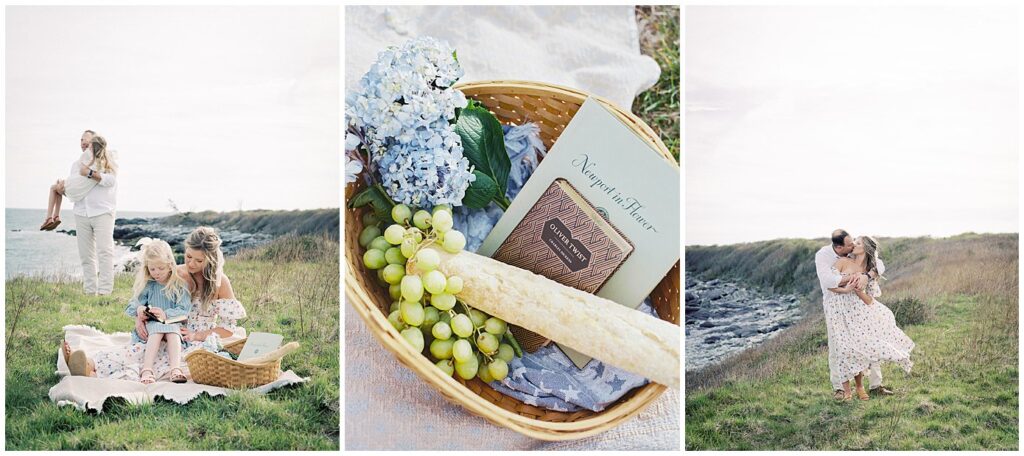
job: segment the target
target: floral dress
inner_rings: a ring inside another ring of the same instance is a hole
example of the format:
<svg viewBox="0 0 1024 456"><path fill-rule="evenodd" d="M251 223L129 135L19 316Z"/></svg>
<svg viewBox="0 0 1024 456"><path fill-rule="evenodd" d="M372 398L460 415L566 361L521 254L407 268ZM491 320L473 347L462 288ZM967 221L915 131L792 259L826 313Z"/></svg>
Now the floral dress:
<svg viewBox="0 0 1024 456"><path fill-rule="evenodd" d="M238 326L238 321L246 317L245 309L239 301L232 299L217 299L206 308L198 301L193 302L186 326L192 333L217 328L227 329L233 333L232 338L245 337L245 329ZM145 350L145 342L133 342L127 346L98 352L93 355L97 377L139 381ZM184 360L185 355L193 351L202 349L227 356L222 350L221 337L215 333L211 333L204 341L187 342L182 354L180 367L185 375L188 375L187 365ZM162 345L153 367L156 379L163 378L170 373L169 359L165 348Z"/></svg>
<svg viewBox="0 0 1024 456"><path fill-rule="evenodd" d="M909 358L915 344L897 325L893 314L890 309L880 302L874 299L872 304L867 305L854 293L836 293L829 291L824 294L824 309L829 342L829 356L830 378L834 385L847 381L865 370L871 365L885 361L894 362L909 373L914 363ZM874 298L881 295L876 281L870 281L867 292Z"/></svg>

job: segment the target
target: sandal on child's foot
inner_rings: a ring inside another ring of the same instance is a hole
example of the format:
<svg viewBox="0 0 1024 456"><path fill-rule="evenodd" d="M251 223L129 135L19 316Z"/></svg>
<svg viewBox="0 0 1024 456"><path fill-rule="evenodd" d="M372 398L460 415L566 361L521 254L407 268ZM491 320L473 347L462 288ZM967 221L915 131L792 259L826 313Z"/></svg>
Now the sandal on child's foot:
<svg viewBox="0 0 1024 456"><path fill-rule="evenodd" d="M44 223L40 225L39 231L40 230L47 230L48 227L53 223L54 219L53 217L47 217L44 221Z"/></svg>
<svg viewBox="0 0 1024 456"><path fill-rule="evenodd" d="M174 383L187 383L187 378L183 374L180 368L175 368L171 370L170 381Z"/></svg>
<svg viewBox="0 0 1024 456"><path fill-rule="evenodd" d="M61 220L59 216L55 216L53 221L51 225L47 227L46 231L47 230L49 231L54 229L61 224Z"/></svg>
<svg viewBox="0 0 1024 456"><path fill-rule="evenodd" d="M144 384L151 384L155 382L155 375L153 369L143 369L140 373L140 382ZM145 374L148 372L148 375Z"/></svg>

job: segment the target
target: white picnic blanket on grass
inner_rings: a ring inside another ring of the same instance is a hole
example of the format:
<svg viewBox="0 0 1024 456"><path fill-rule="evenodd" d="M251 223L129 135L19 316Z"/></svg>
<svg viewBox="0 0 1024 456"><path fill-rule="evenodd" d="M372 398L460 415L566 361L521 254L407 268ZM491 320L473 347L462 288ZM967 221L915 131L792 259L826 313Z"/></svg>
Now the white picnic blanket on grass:
<svg viewBox="0 0 1024 456"><path fill-rule="evenodd" d="M185 404L205 393L211 396L218 396L230 394L240 391L224 388L197 384L191 381L183 384L176 384L164 379L149 385L134 381L117 379L71 376L62 351L58 346L57 373L63 379L49 390L49 398L60 406L71 405L82 411L91 410L102 412L103 406L106 400L113 397L122 398L133 404L149 403L160 397L181 404ZM65 338L73 350L83 350L90 356L100 350L127 346L131 341L130 333L125 332L108 334L89 326L71 325L64 327ZM289 370L282 373L277 380L250 390L263 394L285 386L306 382L308 378L301 377ZM183 360L183 371L187 374Z"/></svg>

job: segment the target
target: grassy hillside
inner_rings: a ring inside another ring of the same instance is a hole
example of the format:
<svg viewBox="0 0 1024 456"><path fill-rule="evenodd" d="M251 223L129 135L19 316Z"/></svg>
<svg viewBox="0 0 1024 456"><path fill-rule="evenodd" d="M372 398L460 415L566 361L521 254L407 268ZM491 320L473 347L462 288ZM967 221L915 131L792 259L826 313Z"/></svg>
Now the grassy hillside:
<svg viewBox="0 0 1024 456"><path fill-rule="evenodd" d="M705 277L727 277L761 287L800 292L809 298L810 316L762 346L733 357L721 365L686 375L686 446L690 450L785 449L845 450L890 449L1006 450L1018 448L1018 234L962 235L944 239L908 238L880 240L888 270L881 300L892 308L902 328L917 344L912 357L916 364L910 377L894 366L884 368L885 383L896 388L897 396L842 404L833 403L828 379L827 338L813 266L813 251L826 241L786 240L717 247L687 247L687 271Z"/></svg>
<svg viewBox="0 0 1024 456"><path fill-rule="evenodd" d="M285 357L282 367L310 379L307 383L273 391L266 396L245 392L228 397L202 397L183 406L166 401L136 407L119 400L108 401L102 414L84 413L70 407L58 407L47 398L48 389L60 380L54 373L64 324L89 324L107 332L131 330L132 320L122 315L133 279L126 275L118 276L112 297L85 297L80 291L80 284L67 281L50 282L21 278L6 282L6 450L74 449L79 450L256 450L339 450L339 290L338 243L326 237L287 237L228 259L225 270L239 299L246 307L249 318L241 323L250 331L282 333L286 341L300 341L301 350Z"/></svg>
<svg viewBox="0 0 1024 456"><path fill-rule="evenodd" d="M338 208L330 209L297 210L287 211L263 210L220 212L209 211L180 213L162 218L162 223L170 225L205 225L223 229L232 229L249 233L263 233L275 236L290 234L297 235L326 234L333 239L338 239L340 213Z"/></svg>

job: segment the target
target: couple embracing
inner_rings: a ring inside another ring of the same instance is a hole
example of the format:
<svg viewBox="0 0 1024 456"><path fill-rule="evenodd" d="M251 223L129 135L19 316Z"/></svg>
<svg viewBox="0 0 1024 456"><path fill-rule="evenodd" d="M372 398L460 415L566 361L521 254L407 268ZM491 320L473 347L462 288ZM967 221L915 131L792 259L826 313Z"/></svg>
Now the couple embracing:
<svg viewBox="0 0 1024 456"><path fill-rule="evenodd" d="M857 399L865 401L871 397L864 389L862 381L864 375L868 375L871 393L878 396L893 395L892 390L882 384L881 363L886 361L895 363L909 373L913 364L909 356L915 345L897 325L891 309L874 299L882 295L878 284L886 268L878 254L878 242L870 236L862 236L855 239L844 230L839 229L832 232L831 243L823 247L815 254L815 265L823 296L823 304L828 336L830 377L835 400L843 402L852 400L850 378L855 379Z"/></svg>
<svg viewBox="0 0 1024 456"><path fill-rule="evenodd" d="M131 297L125 310L126 315L136 320L130 343L125 346L102 346L98 349L88 350L89 341L77 340L74 348L65 340L61 351L72 375L139 381L148 384L164 378L177 384L188 381L181 362L183 355L195 350L205 350L220 354L223 340L244 337L246 330L238 326L237 321L246 317L245 309L235 296L230 282L223 272L224 258L221 248L221 239L212 227L199 227L190 233L184 242L185 264L177 265L171 247L163 240L152 240L142 248L141 259Z"/></svg>
<svg viewBox="0 0 1024 456"><path fill-rule="evenodd" d="M74 202L77 243L82 266L84 291L89 295L110 295L114 284L113 258L114 250L113 234L115 221L118 167L113 156L113 150L108 150L106 139L91 130L85 130L80 137L81 156L71 164L69 175L64 179L59 179L49 188L46 217L39 229L45 231L51 231L61 224L60 213L64 197Z"/></svg>

